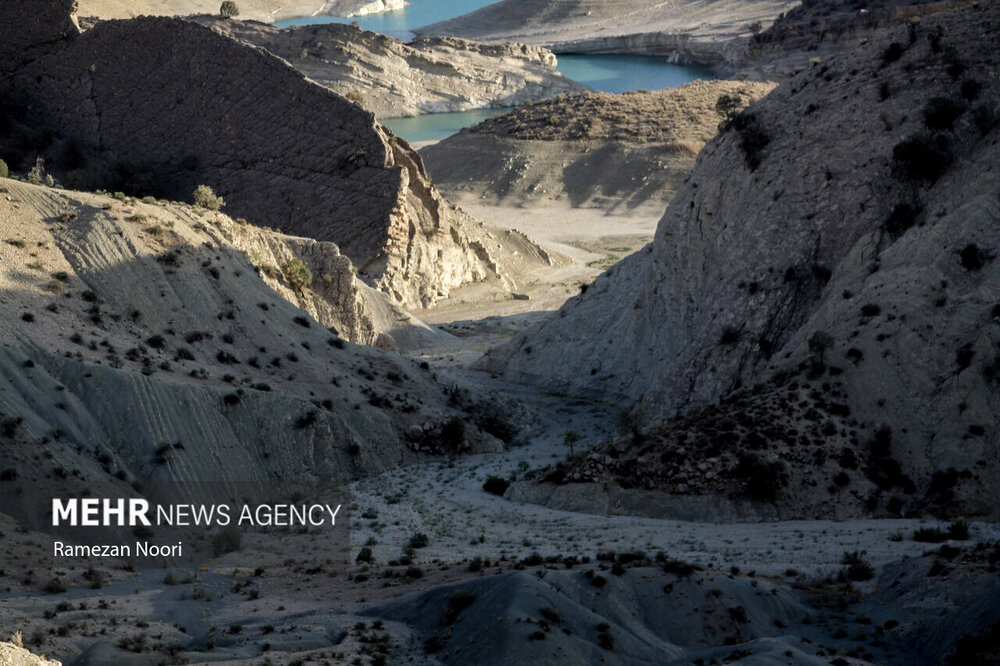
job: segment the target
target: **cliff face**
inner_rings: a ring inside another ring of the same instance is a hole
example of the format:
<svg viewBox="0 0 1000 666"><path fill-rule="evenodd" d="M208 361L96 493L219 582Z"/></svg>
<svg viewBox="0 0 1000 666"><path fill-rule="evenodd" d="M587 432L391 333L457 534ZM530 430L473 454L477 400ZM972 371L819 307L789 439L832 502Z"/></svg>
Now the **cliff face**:
<svg viewBox="0 0 1000 666"><path fill-rule="evenodd" d="M535 103L480 123L421 151L436 184L454 201L465 195L480 203L523 206L556 205L602 209L613 214L643 213L658 217L667 201L688 175L699 150L716 134L719 118L714 108L720 95L738 95L742 106L757 100L773 88L772 84L719 81L696 81L674 89L613 95L605 93L581 93Z"/></svg>
<svg viewBox="0 0 1000 666"><path fill-rule="evenodd" d="M39 148L22 150L31 164L35 154L47 156L50 171L81 190L94 187L186 200L196 185L206 183L227 200L229 213L265 225L319 240L335 242L373 284L408 305L428 305L457 284L495 275L496 263L484 258L467 238L467 219L442 200L420 171L409 167L417 158L408 146L377 125L372 115L340 96L313 83L277 58L188 22L160 17L102 23L83 34L50 44L2 82L9 115L36 135ZM410 259L440 250L455 262L441 275Z"/></svg>
<svg viewBox="0 0 1000 666"><path fill-rule="evenodd" d="M414 425L437 427L456 413L429 371L403 357L346 342L343 337L377 338L382 295L370 293L352 277L350 263L329 244L285 236L239 223L221 214L179 204L145 203L0 180L0 373L0 452L16 483L57 483L124 487L126 482L217 480L261 487L284 483L336 483L387 469L417 457L405 432ZM313 268L314 282L296 283L281 262L297 258ZM493 449L497 442L469 428L467 449ZM39 442L44 444L47 459L41 463Z"/></svg>
<svg viewBox="0 0 1000 666"><path fill-rule="evenodd" d="M664 421L678 463L702 484L708 469L732 483L741 451L764 457L763 463L799 462L785 510L806 516L836 505L847 511L918 511L931 505L991 515L997 514L1000 333L997 323L998 180L996 52L986 47L1000 24L1000 7L982 5L936 15L920 22L913 41L902 27L790 80L744 114L703 150L689 179L669 205L652 244L605 273L552 318L485 360L484 365L511 378L574 394L635 402L634 421L639 432ZM668 446L650 450L625 442L628 487L647 487L641 471L663 463L662 477L650 471L651 487L677 490L684 481L670 481ZM855 488L851 469L844 485L828 485L843 498L830 506L824 462L833 470L844 446L872 472ZM694 425L674 426L670 419L702 416L703 439Z"/></svg>
<svg viewBox="0 0 1000 666"><path fill-rule="evenodd" d="M315 25L281 30L263 24L245 21L224 21L211 17L193 17L199 22L225 35L260 47L286 60L312 80L350 97L380 117L396 117L479 108L515 106L529 99L539 99L586 89L556 72L556 57L549 51L540 47L506 43L488 45L455 38L424 38L408 43L383 35L340 24Z"/></svg>

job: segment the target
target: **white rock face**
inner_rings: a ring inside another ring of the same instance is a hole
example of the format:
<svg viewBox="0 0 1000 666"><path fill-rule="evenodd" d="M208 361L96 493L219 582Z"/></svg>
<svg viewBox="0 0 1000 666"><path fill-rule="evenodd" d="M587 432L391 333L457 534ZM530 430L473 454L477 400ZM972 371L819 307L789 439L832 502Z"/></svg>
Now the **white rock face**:
<svg viewBox="0 0 1000 666"><path fill-rule="evenodd" d="M335 0L329 3L325 13L337 16L343 16L347 17L362 16L403 9L407 3L403 0Z"/></svg>
<svg viewBox="0 0 1000 666"><path fill-rule="evenodd" d="M757 120L750 130L729 129L703 150L689 179L669 204L653 243L606 272L550 319L484 360L483 367L504 372L507 378L577 395L634 403L637 421L647 425L691 413L754 386L780 372L797 374L819 356L830 372L814 388L840 383L858 441L865 444L881 424L892 428L892 454L928 502L932 476L953 470L967 480L959 504L970 512L994 515L1000 510L997 455L1000 412L1000 263L994 258L1000 250L1000 158L994 121L1000 93L995 76L995 51L982 48L1000 18L996 5L925 17L913 45L898 47L901 58L884 57L891 42L909 44L901 28L844 56L822 63L789 81L749 110ZM927 128L924 109L935 96L949 99L962 110L952 129ZM924 151L908 163L894 158L912 138L930 135ZM754 126L770 139L756 154L760 165L751 171L745 146L757 137ZM962 98L962 80L977 80L982 87L971 100ZM907 176L907 169L930 170L940 162L940 177ZM779 415L789 411L778 402L767 408ZM945 36L934 46L938 25Z"/></svg>

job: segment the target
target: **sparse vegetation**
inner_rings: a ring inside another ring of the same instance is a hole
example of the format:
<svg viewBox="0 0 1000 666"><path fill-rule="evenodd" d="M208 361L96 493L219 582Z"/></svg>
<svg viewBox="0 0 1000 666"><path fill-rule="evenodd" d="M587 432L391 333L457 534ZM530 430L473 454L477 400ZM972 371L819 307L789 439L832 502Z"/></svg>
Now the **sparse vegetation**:
<svg viewBox="0 0 1000 666"><path fill-rule="evenodd" d="M295 258L285 263L282 267L282 273L287 283L295 290L300 290L309 285L313 282L313 276L312 272L301 259Z"/></svg>
<svg viewBox="0 0 1000 666"><path fill-rule="evenodd" d="M219 14L222 19L230 19L239 16L240 12L237 3L233 0L226 0L221 3Z"/></svg>
<svg viewBox="0 0 1000 666"><path fill-rule="evenodd" d="M212 188L203 184L196 187L193 193L193 200L195 205L202 208L210 210L217 211L224 205L224 201L222 197L216 195Z"/></svg>

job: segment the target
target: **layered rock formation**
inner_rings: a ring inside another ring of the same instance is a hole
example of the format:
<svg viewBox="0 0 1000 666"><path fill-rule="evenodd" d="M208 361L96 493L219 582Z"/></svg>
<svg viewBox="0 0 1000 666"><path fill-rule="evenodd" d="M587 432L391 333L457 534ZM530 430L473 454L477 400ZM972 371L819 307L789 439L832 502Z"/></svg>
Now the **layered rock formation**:
<svg viewBox="0 0 1000 666"><path fill-rule="evenodd" d="M27 170L38 154L47 157L49 169L74 188L100 188L186 200L197 184L207 184L226 199L230 213L263 225L337 244L371 282L403 305L428 305L463 283L487 279L505 280L502 255L487 233L439 196L428 180L418 157L407 144L376 123L371 113L307 79L276 57L183 20L160 18L102 22L89 31L38 47L30 61L3 78L6 128L11 132L0 143L12 167ZM20 20L35 25L22 11L4 6L5 17L15 27ZM17 144L21 164L7 156L9 144Z"/></svg>
<svg viewBox="0 0 1000 666"><path fill-rule="evenodd" d="M243 21L224 21L211 17L196 17L198 21L225 35L263 48L287 61L311 79L349 97L380 117L397 117L489 107L515 106L527 101L586 89L556 72L556 57L549 51L540 47L506 43L488 45L455 38L422 38L406 44L391 37L341 24L315 25L281 30L258 23Z"/></svg>
<svg viewBox="0 0 1000 666"><path fill-rule="evenodd" d="M715 107L720 95L737 96L743 105L754 102L773 88L770 84L717 81L697 81L675 89L614 95L605 93L582 93L537 103L488 120L424 149L421 153L435 182L453 201L465 196L486 204L528 206L568 204L574 207L598 208L616 214L647 212L657 215L688 174L700 149L716 134L719 120Z"/></svg>
<svg viewBox="0 0 1000 666"><path fill-rule="evenodd" d="M404 8L405 0L241 0L238 3L241 18L269 22L306 16L327 15L350 17L397 10ZM93 16L105 19L118 19L152 15L181 16L204 13L208 9L215 10L220 3L197 0L83 0L79 3L81 16Z"/></svg>
<svg viewBox="0 0 1000 666"><path fill-rule="evenodd" d="M779 14L798 4L790 0L758 0L735 3L728 0L712 0L708 2L649 2L633 0L502 0L469 14L418 29L419 35L454 35L484 41L514 41L547 46L557 53L624 53L673 56L677 61L716 65L740 61L744 57L751 24L769 25Z"/></svg>
<svg viewBox="0 0 1000 666"><path fill-rule="evenodd" d="M999 510L1000 326L998 238L1000 153L997 149L998 88L995 51L987 47L1000 25L1000 7L985 4L941 13L921 21L913 36L900 27L856 50L801 73L742 114L700 154L692 174L668 207L652 244L606 272L552 318L486 359L484 366L514 379L573 394L634 403L631 435L601 451L567 478L614 479L625 486L709 497L734 493L743 501L779 499L773 509L783 516L938 511L996 516ZM764 490L751 485L758 478L767 479ZM761 515L755 504L745 515Z"/></svg>
<svg viewBox="0 0 1000 666"><path fill-rule="evenodd" d="M428 369L402 357L346 342L326 326L332 325L345 335L377 336L378 299L355 282L349 265L333 246L256 229L203 209L61 191L0 179L0 306L5 314L0 323L0 435L6 492L22 484L62 483L67 494L86 485L117 495L131 482L208 481L245 484L249 492L283 484L335 484L415 459L413 439L405 434L416 426L439 427L457 413ZM469 426L462 441L439 442L456 450L495 449L497 442ZM271 266L287 257L299 259L314 270L315 281L296 280L293 265ZM424 450L434 451L435 442L425 437ZM316 319L294 306L301 302Z"/></svg>

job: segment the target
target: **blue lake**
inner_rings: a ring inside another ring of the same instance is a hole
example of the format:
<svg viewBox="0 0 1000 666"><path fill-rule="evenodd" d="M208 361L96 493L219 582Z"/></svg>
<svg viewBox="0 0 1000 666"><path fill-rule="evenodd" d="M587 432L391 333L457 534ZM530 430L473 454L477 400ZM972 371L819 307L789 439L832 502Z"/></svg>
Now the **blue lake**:
<svg viewBox="0 0 1000 666"><path fill-rule="evenodd" d="M654 90L677 87L694 80L715 78L707 68L671 64L666 57L626 55L582 55L562 54L557 56L558 62L557 70L568 78L602 92L619 93L643 89Z"/></svg>

